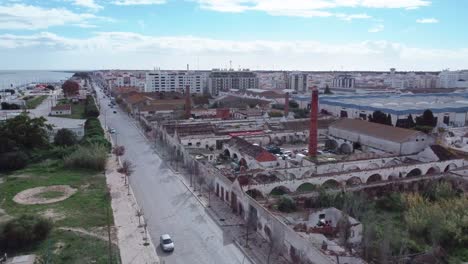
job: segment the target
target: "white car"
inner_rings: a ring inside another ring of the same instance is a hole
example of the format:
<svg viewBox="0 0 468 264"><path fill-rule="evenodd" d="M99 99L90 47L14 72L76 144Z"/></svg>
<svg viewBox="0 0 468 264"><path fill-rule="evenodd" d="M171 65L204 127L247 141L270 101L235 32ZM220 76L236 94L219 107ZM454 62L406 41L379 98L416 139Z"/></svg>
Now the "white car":
<svg viewBox="0 0 468 264"><path fill-rule="evenodd" d="M174 244L171 238L168 234L165 234L160 236L160 245L162 250L166 252L170 252L174 250Z"/></svg>
<svg viewBox="0 0 468 264"><path fill-rule="evenodd" d="M111 134L115 134L116 132L116 130L114 128L110 128L109 131Z"/></svg>

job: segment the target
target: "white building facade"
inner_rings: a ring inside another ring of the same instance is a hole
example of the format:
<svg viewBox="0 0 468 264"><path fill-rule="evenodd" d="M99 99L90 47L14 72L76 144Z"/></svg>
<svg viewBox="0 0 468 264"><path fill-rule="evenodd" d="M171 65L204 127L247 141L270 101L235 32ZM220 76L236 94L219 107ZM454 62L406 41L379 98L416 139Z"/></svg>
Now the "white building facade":
<svg viewBox="0 0 468 264"><path fill-rule="evenodd" d="M191 93L195 93L200 94L206 91L207 79L207 74L203 73L190 72L184 71L152 71L146 73L146 82L144 90L146 92L181 92L185 91L186 84L190 86Z"/></svg>

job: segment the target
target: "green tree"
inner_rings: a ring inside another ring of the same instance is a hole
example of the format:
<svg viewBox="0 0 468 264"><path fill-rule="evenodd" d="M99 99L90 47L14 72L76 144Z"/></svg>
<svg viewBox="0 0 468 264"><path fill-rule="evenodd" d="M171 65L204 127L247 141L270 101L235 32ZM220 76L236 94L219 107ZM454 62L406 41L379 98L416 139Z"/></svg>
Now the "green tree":
<svg viewBox="0 0 468 264"><path fill-rule="evenodd" d="M437 118L435 117L434 116L432 111L428 109L423 112L423 115L416 118L416 125L419 126L435 127L437 124Z"/></svg>
<svg viewBox="0 0 468 264"><path fill-rule="evenodd" d="M292 108L299 108L299 104L295 101L294 100L290 100L289 103L289 107Z"/></svg>
<svg viewBox="0 0 468 264"><path fill-rule="evenodd" d="M76 136L71 130L63 128L63 129L58 130L54 138L54 144L60 146L71 146L77 143L77 139Z"/></svg>
<svg viewBox="0 0 468 264"><path fill-rule="evenodd" d="M275 111L272 111L267 114L271 117L283 117L283 113Z"/></svg>
<svg viewBox="0 0 468 264"><path fill-rule="evenodd" d="M378 110L373 112L372 116L369 116L369 121L375 123L383 124L385 125L389 125L389 120L388 115L387 115L381 111ZM390 119L390 124L391 122L391 117Z"/></svg>
<svg viewBox="0 0 468 264"><path fill-rule="evenodd" d="M6 152L18 149L33 150L31 149L46 147L49 143L48 130L51 130L51 126L46 123L46 119L42 117L36 118L30 118L29 116L22 114L6 121L0 124L0 152Z"/></svg>
<svg viewBox="0 0 468 264"><path fill-rule="evenodd" d="M333 94L333 93L327 84L324 91L324 94Z"/></svg>

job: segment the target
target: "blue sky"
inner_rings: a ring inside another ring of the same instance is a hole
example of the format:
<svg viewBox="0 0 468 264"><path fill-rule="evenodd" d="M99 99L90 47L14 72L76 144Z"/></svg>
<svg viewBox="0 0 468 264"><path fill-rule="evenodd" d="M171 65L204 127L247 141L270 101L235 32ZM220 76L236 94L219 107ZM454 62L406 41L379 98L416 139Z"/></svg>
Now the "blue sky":
<svg viewBox="0 0 468 264"><path fill-rule="evenodd" d="M225 67L232 61L235 67L256 69L315 70L386 70L392 67L404 70L435 70L468 68L468 34L464 28L468 23L468 16L462 13L468 11L468 1L464 0L46 0L0 0L0 64L0 69L150 69L154 67L165 69L183 69L187 63L196 69L207 69Z"/></svg>

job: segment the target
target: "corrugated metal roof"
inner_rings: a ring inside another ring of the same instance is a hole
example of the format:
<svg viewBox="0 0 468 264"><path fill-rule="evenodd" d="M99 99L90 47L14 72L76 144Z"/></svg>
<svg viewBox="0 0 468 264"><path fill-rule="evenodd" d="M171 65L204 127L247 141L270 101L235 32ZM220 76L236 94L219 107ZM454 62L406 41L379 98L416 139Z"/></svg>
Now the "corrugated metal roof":
<svg viewBox="0 0 468 264"><path fill-rule="evenodd" d="M346 130L352 132L394 142L401 143L406 141L413 136L418 135L424 135L423 133L415 130L406 129L385 125L370 122L356 119L342 119L330 125L330 128L334 128L342 130Z"/></svg>

